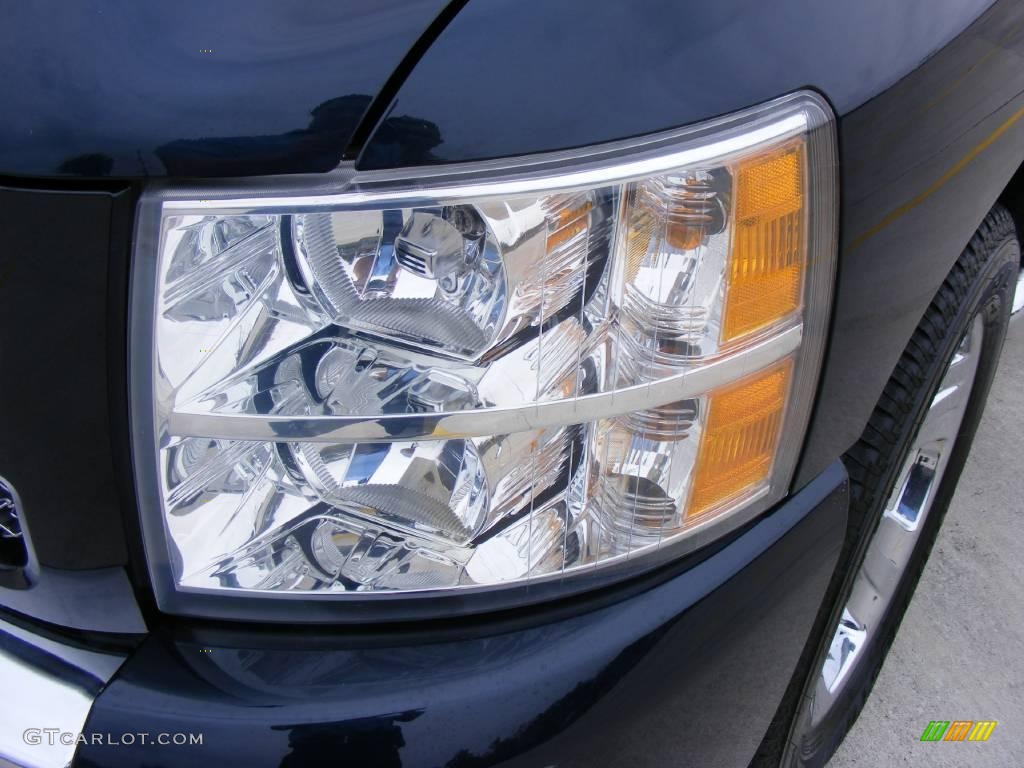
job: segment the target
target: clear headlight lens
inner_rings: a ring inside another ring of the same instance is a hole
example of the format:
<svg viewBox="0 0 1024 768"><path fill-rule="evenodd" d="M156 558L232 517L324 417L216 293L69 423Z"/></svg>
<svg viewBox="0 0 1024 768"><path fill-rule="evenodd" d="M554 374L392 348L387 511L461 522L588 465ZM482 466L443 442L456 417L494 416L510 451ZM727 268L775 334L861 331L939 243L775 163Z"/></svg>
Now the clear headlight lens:
<svg viewBox="0 0 1024 768"><path fill-rule="evenodd" d="M144 511L144 527L159 594L227 591L241 595L284 593L320 596L469 588L565 577L629 560L639 568L653 552L673 556L743 522L784 495L796 460L815 384L834 268L834 140L827 111L818 97L802 93L704 126L581 152L404 174L349 174L327 194L299 193L246 199L244 192L152 193L142 203L133 298L135 351L150 358L135 367L139 474L150 472L159 502Z"/></svg>

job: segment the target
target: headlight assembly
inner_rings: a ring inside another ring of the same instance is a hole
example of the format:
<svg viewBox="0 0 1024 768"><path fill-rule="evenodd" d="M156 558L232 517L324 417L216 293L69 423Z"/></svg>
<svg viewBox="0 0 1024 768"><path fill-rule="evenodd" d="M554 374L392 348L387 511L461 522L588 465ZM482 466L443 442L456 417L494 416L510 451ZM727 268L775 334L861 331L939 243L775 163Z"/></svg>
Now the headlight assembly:
<svg viewBox="0 0 1024 768"><path fill-rule="evenodd" d="M354 620L384 601L396 616L479 610L581 589L649 569L745 522L785 495L801 444L817 377L833 281L835 237L834 135L829 111L818 96L802 93L692 128L568 153L404 172L339 172L304 188L287 179L274 188L152 189L141 201L132 290L133 429L147 553L160 607L173 612L295 620Z"/></svg>

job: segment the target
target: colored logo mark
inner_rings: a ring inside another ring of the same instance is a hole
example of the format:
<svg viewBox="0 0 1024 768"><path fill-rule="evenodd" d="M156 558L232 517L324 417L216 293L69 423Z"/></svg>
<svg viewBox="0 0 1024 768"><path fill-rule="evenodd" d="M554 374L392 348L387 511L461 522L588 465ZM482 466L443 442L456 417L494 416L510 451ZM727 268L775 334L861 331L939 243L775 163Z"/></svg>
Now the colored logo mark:
<svg viewBox="0 0 1024 768"><path fill-rule="evenodd" d="M919 740L924 741L987 741L997 724L997 721L930 721Z"/></svg>

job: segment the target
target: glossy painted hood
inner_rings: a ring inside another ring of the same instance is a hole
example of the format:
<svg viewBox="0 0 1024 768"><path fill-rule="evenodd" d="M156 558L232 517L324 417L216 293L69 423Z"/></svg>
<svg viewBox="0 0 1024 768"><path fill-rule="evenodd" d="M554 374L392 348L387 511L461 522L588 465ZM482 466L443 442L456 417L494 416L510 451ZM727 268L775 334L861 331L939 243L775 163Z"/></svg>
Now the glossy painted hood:
<svg viewBox="0 0 1024 768"><path fill-rule="evenodd" d="M444 7L447 0L237 0L103 2L99 0L42 0L7 4L0 30L0 112L0 175L61 176L231 176L329 170L337 164L368 105L422 33Z"/></svg>

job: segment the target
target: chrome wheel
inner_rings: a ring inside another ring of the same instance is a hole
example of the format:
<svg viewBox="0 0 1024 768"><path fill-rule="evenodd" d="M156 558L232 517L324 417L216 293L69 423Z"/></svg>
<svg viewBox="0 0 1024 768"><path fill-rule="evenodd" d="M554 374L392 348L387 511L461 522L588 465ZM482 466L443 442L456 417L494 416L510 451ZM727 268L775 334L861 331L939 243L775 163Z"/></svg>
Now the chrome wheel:
<svg viewBox="0 0 1024 768"><path fill-rule="evenodd" d="M811 704L811 723L816 724L822 720L842 693L865 649L874 637L895 595L916 545L947 465L968 404L980 357L984 334L984 320L977 314L959 345L912 443L857 574L816 683Z"/></svg>

